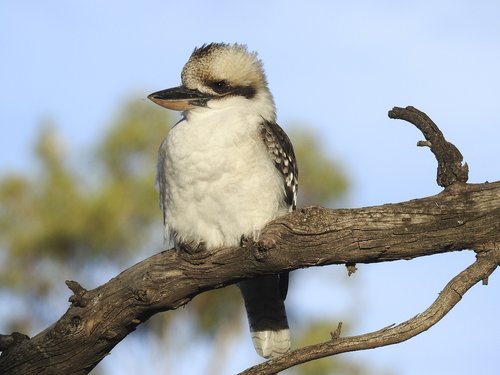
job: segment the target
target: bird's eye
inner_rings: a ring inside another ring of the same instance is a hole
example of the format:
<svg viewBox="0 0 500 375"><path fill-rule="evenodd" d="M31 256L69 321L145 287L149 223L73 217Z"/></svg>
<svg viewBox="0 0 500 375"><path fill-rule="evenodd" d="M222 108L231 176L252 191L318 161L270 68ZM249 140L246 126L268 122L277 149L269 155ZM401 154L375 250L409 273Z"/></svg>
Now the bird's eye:
<svg viewBox="0 0 500 375"><path fill-rule="evenodd" d="M223 93L227 92L230 88L229 84L224 80L218 80L220 81L215 81L210 84L212 85L210 85L213 90L218 93Z"/></svg>

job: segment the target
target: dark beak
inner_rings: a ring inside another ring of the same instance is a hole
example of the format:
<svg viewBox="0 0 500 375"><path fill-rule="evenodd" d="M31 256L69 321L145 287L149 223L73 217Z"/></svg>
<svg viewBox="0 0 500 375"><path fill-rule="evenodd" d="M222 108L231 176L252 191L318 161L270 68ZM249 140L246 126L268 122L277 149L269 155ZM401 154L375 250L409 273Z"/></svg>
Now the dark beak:
<svg viewBox="0 0 500 375"><path fill-rule="evenodd" d="M147 96L149 99L160 106L173 110L181 111L185 111L197 106L206 106L207 101L211 99L214 96L193 89L189 89L183 86L179 86L177 87L171 88L153 93Z"/></svg>

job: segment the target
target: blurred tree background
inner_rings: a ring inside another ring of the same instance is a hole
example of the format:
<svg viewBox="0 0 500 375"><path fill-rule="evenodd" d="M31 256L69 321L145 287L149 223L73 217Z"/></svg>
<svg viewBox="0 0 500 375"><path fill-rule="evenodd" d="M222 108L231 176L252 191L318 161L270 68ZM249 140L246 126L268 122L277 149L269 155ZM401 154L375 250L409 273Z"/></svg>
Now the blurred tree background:
<svg viewBox="0 0 500 375"><path fill-rule="evenodd" d="M82 153L68 146L58 137L56 125L44 120L34 149L37 165L30 173L12 172L0 175L0 292L2 320L0 324L2 334L17 330L32 335L54 322L68 308L64 301L71 295L64 285L66 279L78 280L84 287L93 288L109 279L125 268L162 248L161 216L154 184L157 147L174 121L168 112L146 101L130 101L108 127L94 146ZM232 345L242 334L250 340L238 289L233 286L201 294L179 311L158 314L120 345L127 345L132 340L142 340L142 347L161 344L163 353L183 352L195 341L206 343L212 353L206 369L207 374L220 374L231 352ZM319 139L302 124L285 126L294 145L299 165L299 206L315 205L332 206L348 191L349 182L341 168L325 151ZM329 332L335 329L338 321L344 321L344 335L351 322L348 317L332 316L331 320L302 321L289 309L295 347L328 339ZM341 358L319 360L290 370L289 374L374 374L370 370ZM93 371L102 374L107 372L102 364ZM296 281L292 273L291 289ZM103 361L114 361L112 356ZM165 368L160 373L169 373Z"/></svg>

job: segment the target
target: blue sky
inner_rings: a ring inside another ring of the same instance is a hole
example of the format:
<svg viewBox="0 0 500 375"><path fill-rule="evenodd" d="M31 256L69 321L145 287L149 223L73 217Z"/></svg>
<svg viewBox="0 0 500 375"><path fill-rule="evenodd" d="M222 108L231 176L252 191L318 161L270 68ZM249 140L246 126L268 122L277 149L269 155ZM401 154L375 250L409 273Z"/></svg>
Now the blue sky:
<svg viewBox="0 0 500 375"><path fill-rule="evenodd" d="M431 195L440 191L435 182L436 162L428 149L414 147L422 137L412 125L387 119L387 111L394 106L412 105L426 112L461 151L470 168L470 182L493 181L499 179L500 134L500 3L493 1L378 1L238 2L222 1L204 2L126 1L20 1L0 2L0 81L2 85L0 92L0 172L34 167L30 150L43 118L53 119L75 157L93 142L127 99L144 98L148 93L179 84L181 69L194 47L210 41L240 42L259 52L278 108L278 120L285 129L296 123L306 124L320 134L326 149L342 163L354 186L343 206L356 207L390 203ZM407 319L426 308L449 279L473 261L473 254L463 252L404 262L360 266L355 278L362 295L353 304L347 291L332 284L346 272L338 267L303 271L288 300L291 309L313 315L326 316L344 306L354 311L359 321L355 334ZM403 375L493 373L497 370L496 350L500 344L499 304L500 278L494 274L488 287L475 286L443 321L423 335L401 345L348 355L351 360L371 364L377 368L391 368ZM119 365L133 359L131 345L124 342L105 361L108 374L123 373ZM224 371L231 373L257 361L247 339ZM196 363L188 358L179 368L188 373Z"/></svg>

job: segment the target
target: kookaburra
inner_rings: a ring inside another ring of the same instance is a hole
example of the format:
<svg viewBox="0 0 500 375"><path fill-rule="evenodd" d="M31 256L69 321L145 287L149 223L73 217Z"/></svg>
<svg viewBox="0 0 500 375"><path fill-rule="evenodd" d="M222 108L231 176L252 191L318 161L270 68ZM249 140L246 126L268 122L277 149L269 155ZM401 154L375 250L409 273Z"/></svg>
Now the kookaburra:
<svg viewBox="0 0 500 375"><path fill-rule="evenodd" d="M298 183L298 172L293 148L287 135L277 123L273 98L268 88L262 64L255 53L248 52L246 46L238 44L210 43L195 49L182 70L180 86L156 92L147 97L155 103L166 108L183 112L183 118L171 129L159 148L157 179L166 235L179 250L239 246L243 238L257 238L262 228L270 221L295 209ZM290 337L284 302L288 285L288 273L283 274L264 276L240 282L239 286L245 302L253 342L257 353L266 358L278 356L290 349Z"/></svg>

